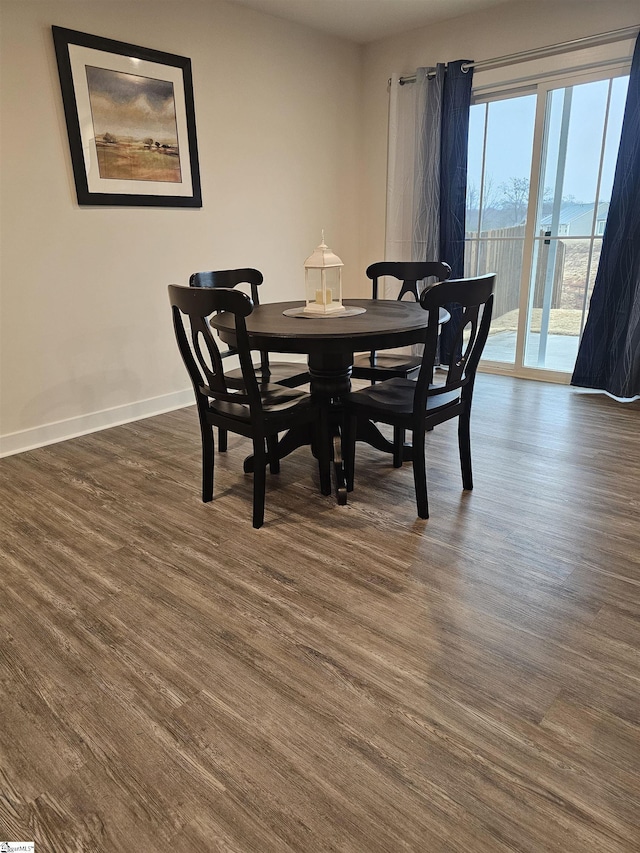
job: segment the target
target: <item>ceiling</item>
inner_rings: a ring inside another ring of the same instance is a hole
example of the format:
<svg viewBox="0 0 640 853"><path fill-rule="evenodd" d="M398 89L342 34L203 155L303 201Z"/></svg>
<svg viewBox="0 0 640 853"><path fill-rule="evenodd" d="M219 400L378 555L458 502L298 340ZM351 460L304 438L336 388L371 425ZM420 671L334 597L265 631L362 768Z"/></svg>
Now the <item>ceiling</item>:
<svg viewBox="0 0 640 853"><path fill-rule="evenodd" d="M454 18L469 12L485 9L516 0L228 0L278 17L286 19L344 38L363 44L443 20Z"/></svg>

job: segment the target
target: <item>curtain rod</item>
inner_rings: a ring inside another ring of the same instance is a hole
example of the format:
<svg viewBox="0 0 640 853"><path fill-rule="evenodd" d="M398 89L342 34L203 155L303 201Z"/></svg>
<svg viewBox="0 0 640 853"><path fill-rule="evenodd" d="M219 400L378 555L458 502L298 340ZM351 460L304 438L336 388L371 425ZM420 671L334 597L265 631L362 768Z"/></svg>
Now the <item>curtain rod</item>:
<svg viewBox="0 0 640 853"><path fill-rule="evenodd" d="M536 48L491 59L465 63L460 67L464 73L471 68L480 69L521 62L536 58L540 58L560 52L568 48L574 50L583 47L593 46L636 36L640 28L636 26L609 31L604 33L578 38L544 47ZM403 85L416 81L416 74L399 78L399 84ZM428 76L435 76L431 72Z"/></svg>

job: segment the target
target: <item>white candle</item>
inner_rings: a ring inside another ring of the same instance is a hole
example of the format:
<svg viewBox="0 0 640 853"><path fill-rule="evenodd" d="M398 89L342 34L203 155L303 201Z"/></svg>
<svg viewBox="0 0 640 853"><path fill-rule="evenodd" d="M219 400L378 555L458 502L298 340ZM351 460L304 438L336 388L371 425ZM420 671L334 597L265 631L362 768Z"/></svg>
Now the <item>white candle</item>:
<svg viewBox="0 0 640 853"><path fill-rule="evenodd" d="M332 291L330 288L326 288L323 296L323 289L317 289L315 299L316 303L323 305L327 305L331 304L332 300Z"/></svg>

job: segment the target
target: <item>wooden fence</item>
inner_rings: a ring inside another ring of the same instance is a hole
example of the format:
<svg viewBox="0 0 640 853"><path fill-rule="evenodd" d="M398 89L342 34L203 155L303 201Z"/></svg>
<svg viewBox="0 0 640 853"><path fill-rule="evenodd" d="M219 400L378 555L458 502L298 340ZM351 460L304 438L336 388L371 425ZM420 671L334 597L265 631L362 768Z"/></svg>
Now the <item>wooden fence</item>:
<svg viewBox="0 0 640 853"><path fill-rule="evenodd" d="M493 272L497 273L493 317L499 317L519 307L525 226L521 225L479 232L468 232L467 244L465 254L465 276ZM541 240L538 244L538 254L535 273L534 308L542 308L542 303L550 245ZM562 241L556 240L556 253L553 279L552 308L560 307L562 288L565 247ZM544 232L540 231L540 236L544 236Z"/></svg>

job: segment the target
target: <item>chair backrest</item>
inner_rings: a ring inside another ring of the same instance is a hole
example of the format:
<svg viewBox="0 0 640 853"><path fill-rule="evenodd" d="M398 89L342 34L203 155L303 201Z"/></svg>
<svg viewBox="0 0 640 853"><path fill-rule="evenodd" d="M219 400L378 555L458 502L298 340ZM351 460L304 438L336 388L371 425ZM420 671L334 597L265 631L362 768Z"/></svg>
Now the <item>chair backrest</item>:
<svg viewBox="0 0 640 853"><path fill-rule="evenodd" d="M420 305L429 312L427 332L422 363L416 384L414 413L424 412L427 397L462 389L462 397L470 404L477 367L488 335L491 320L496 273L491 273L479 277L446 281L429 286L420 296ZM444 383L432 386L438 339L439 309L453 303L462 307L458 320L453 317L449 322L456 323L452 352L460 352L462 356L447 368Z"/></svg>
<svg viewBox="0 0 640 853"><path fill-rule="evenodd" d="M259 304L258 288L263 282L263 276L261 272L252 268L195 272L191 275L189 281L189 286L197 288L233 288L241 284L249 284L251 289L251 297L255 306Z"/></svg>
<svg viewBox="0 0 640 853"><path fill-rule="evenodd" d="M250 351L245 319L253 310L253 302L248 295L240 291L223 287L203 288L170 285L168 289L173 314L174 328L179 349L193 385L200 416L208 409L210 398L237 403L245 403L250 406L252 419L260 417L263 409ZM243 388L241 392L228 388L223 367L223 359L207 318L219 311L234 313L237 350L243 375ZM189 329L185 323L185 317L189 318Z"/></svg>
<svg viewBox="0 0 640 853"><path fill-rule="evenodd" d="M397 298L401 301L406 293L413 296L415 301L419 301L420 293L418 287L418 282L434 277L439 281L448 280L451 274L451 268L447 263L438 261L412 262L400 262L384 261L372 264L366 269L366 274L372 281L372 294L374 299L378 299L378 278L385 276L391 276L402 282Z"/></svg>
<svg viewBox="0 0 640 853"><path fill-rule="evenodd" d="M242 268L238 269L195 272L189 277L189 287L210 289L217 288L233 288L239 285L250 284L251 296L254 305L259 305L258 287L263 283L263 275L259 270L252 268ZM260 351L260 362L263 378L270 375L269 356L266 351ZM230 347L226 350L221 352L221 358L237 355L237 348Z"/></svg>

